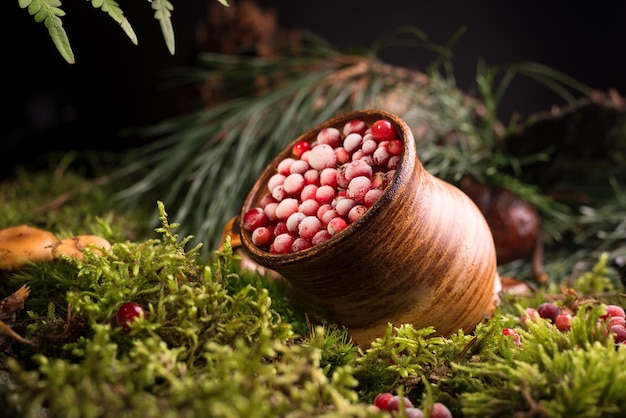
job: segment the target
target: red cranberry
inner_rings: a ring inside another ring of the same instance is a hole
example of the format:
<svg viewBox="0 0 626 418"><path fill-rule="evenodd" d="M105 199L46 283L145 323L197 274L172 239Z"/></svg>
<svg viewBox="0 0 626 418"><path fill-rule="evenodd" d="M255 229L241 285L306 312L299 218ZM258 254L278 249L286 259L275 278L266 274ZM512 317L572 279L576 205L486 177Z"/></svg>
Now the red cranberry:
<svg viewBox="0 0 626 418"><path fill-rule="evenodd" d="M134 302L124 302L119 308L116 314L116 320L118 325L121 326L124 331L128 332L131 330L132 322L137 318L145 316L145 312L143 307L139 304Z"/></svg>
<svg viewBox="0 0 626 418"><path fill-rule="evenodd" d="M375 406L382 410L387 410L389 402L393 397L394 396L393 394L388 392L378 394L374 399L374 402L373 402Z"/></svg>
<svg viewBox="0 0 626 418"><path fill-rule="evenodd" d="M413 406L412 402L406 397L401 397L397 395L394 395L389 401L387 406L387 410L390 411L399 411L401 402L403 402L405 408L412 408Z"/></svg>
<svg viewBox="0 0 626 418"><path fill-rule="evenodd" d="M610 330L613 335L614 340L616 344L622 343L626 342L626 327L625 327L621 325L611 325Z"/></svg>
<svg viewBox="0 0 626 418"><path fill-rule="evenodd" d="M520 336L514 329L510 328L504 328L502 331L503 335L513 338L514 344L518 346L521 344L521 338Z"/></svg>
<svg viewBox="0 0 626 418"><path fill-rule="evenodd" d="M304 141L300 141L296 143L295 143L292 149L292 153L297 157L301 157L304 152L310 149L310 146L308 142Z"/></svg>
<svg viewBox="0 0 626 418"><path fill-rule="evenodd" d="M390 140L395 139L396 135L395 130L393 126L390 121L384 119L375 122L371 128L372 135L375 140L379 142L385 140Z"/></svg>
<svg viewBox="0 0 626 418"><path fill-rule="evenodd" d="M626 314L624 310L621 306L610 304L606 306L605 314L602 317L602 319L606 319L614 317L618 317L625 318Z"/></svg>
<svg viewBox="0 0 626 418"><path fill-rule="evenodd" d="M244 214L243 225L244 228L249 231L253 231L257 228L268 224L269 220L263 209L259 207L256 207L249 210Z"/></svg>
<svg viewBox="0 0 626 418"><path fill-rule="evenodd" d="M571 329L571 323L572 315L568 313L562 313L558 315L557 316L554 322L556 327L561 331L567 331Z"/></svg>
<svg viewBox="0 0 626 418"><path fill-rule="evenodd" d="M560 310L555 304L548 302L544 302L537 308L537 312L541 318L547 319L554 323L555 319L560 314Z"/></svg>
<svg viewBox="0 0 626 418"><path fill-rule="evenodd" d="M430 413L430 418L452 418L452 416L451 412L448 408L447 406L442 403L438 402L437 402L433 404L433 408L431 414Z"/></svg>

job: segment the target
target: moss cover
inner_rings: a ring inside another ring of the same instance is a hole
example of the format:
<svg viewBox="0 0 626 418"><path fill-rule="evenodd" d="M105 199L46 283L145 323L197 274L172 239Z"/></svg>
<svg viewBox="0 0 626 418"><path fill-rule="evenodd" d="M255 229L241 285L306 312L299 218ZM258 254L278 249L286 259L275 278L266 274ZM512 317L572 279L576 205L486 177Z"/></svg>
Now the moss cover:
<svg viewBox="0 0 626 418"><path fill-rule="evenodd" d="M555 276L550 283L529 295L505 294L496 314L470 334L459 333L448 338L432 337L433 328L417 329L405 324L389 324L387 334L366 347L354 347L344 329L329 323L310 323L306 315L286 297L282 284L256 272L241 269L227 239L224 248L205 257L197 245L189 249L191 237L179 237L161 202L157 202L161 226L150 233L140 213L115 213L106 186L91 187L83 177L67 172L50 185L48 175L23 173L3 186L0 227L28 222L66 236L76 233L98 233L114 244L104 257L87 250L83 262L68 258L29 266L16 272L0 271L0 296L6 297L25 284L31 288L24 308L14 316L4 314L1 319L33 346L1 334L2 356L1 408L7 416L42 417L230 417L389 416L372 406L373 397L382 392L402 393L426 411L435 402L444 402L456 416L522 416L623 417L626 349L616 345L600 319L605 303L623 304L622 284L606 253L599 257L594 267L581 272L575 280ZM571 331L563 332L547 321L522 323L523 309L549 300L574 314ZM133 300L145 308L146 316L135 321L131 332L126 332L112 319L122 302ZM522 337L520 347L501 331L510 326ZM71 196L60 205L49 205L55 196Z"/></svg>

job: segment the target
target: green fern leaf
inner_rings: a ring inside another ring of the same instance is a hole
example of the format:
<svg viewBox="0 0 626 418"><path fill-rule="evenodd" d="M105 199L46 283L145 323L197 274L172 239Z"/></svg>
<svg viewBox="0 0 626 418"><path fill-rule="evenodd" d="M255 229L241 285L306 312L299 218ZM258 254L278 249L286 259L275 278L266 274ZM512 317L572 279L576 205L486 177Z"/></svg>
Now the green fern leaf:
<svg viewBox="0 0 626 418"><path fill-rule="evenodd" d="M124 15L123 11L119 7L118 3L113 0L92 0L91 3L94 8L101 8L103 12L105 12L118 23L129 38L133 42L134 46L138 44L138 40L136 35L129 22Z"/></svg>
<svg viewBox="0 0 626 418"><path fill-rule="evenodd" d="M152 3L152 7L155 11L155 19L159 20L165 42L170 54L175 55L175 40L173 28L171 21L171 11L173 7L172 3L167 0L154 0Z"/></svg>
<svg viewBox="0 0 626 418"><path fill-rule="evenodd" d="M56 47L59 52L66 61L71 64L75 63L74 55L71 47L69 41L67 34L62 26L61 20L55 16L49 16L45 22L46 27L47 27L52 40Z"/></svg>
<svg viewBox="0 0 626 418"><path fill-rule="evenodd" d="M75 61L73 52L71 48L67 34L62 26L61 16L65 16L65 12L60 9L61 3L59 0L17 0L20 8L27 9L29 14L34 17L34 20L38 23L43 22L47 28L53 42L59 52L68 63L73 64Z"/></svg>

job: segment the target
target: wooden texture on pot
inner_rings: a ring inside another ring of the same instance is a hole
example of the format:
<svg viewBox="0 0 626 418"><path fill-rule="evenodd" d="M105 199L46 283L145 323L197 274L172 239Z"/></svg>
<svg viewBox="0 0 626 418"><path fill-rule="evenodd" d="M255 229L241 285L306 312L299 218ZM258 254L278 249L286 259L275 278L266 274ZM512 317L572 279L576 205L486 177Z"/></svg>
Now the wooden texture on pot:
<svg viewBox="0 0 626 418"><path fill-rule="evenodd" d="M382 118L391 121L403 143L403 152L393 180L378 201L360 218L345 230L323 243L303 251L286 254L273 254L258 248L252 243L250 233L242 227L241 241L249 257L257 263L282 275L291 285L296 297L301 298L313 312L346 327L356 344L367 344L384 334L388 323L399 325L409 323L417 327L434 326L438 334L447 336L461 329L469 332L493 311L495 302L494 289L499 284L493 238L484 217L470 198L458 189L426 172L418 158L413 136L406 123L393 114L378 110L365 110L337 116L297 138L268 165L250 191L243 204L240 219L249 209L258 206L260 200L267 192L267 182L276 171L277 164L290 155L292 145L299 141L313 141L320 130L329 127L342 128L345 123L353 119L362 119L369 125Z"/></svg>

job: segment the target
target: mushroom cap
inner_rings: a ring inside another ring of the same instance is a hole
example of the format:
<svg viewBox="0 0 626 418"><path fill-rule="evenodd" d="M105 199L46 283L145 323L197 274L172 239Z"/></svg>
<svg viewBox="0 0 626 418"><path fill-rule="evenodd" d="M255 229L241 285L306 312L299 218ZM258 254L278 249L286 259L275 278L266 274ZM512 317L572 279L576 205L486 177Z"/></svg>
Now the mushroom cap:
<svg viewBox="0 0 626 418"><path fill-rule="evenodd" d="M106 251L110 250L111 244L105 239L96 235L79 235L63 239L54 244L52 251L53 257L58 257L61 255L65 255L76 259L82 261L84 253L84 249L88 247L93 250L96 254L102 255Z"/></svg>
<svg viewBox="0 0 626 418"><path fill-rule="evenodd" d="M19 225L0 230L0 269L11 270L17 269L24 266L29 262L34 262L51 261L53 258L52 247L58 240L51 232L26 225Z"/></svg>

